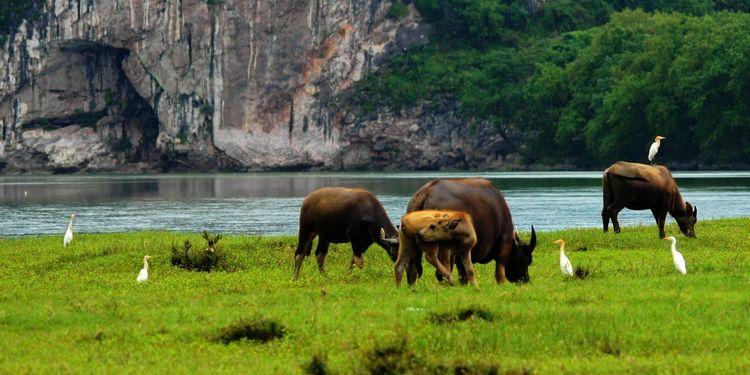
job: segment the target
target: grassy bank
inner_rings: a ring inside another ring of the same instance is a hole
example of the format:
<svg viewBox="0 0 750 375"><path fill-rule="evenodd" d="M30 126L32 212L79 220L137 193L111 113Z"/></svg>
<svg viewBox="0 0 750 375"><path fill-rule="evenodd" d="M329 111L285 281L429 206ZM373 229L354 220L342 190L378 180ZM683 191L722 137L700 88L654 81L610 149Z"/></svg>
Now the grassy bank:
<svg viewBox="0 0 750 375"><path fill-rule="evenodd" d="M620 236L594 229L542 233L531 270L531 284L494 286L491 265L478 265L479 289L439 286L432 276L421 279L414 290L394 288L391 265L383 250L373 247L367 252L365 269L346 272L351 252L347 245L334 245L327 262L328 276L319 275L312 258L306 261L299 281L291 281L295 239L290 237L227 237L219 242L228 257L228 271L207 273L185 271L170 265L170 246L190 238L198 245L201 236L160 232L76 236L72 248L62 249L62 236L0 240L0 369L1 373L116 370L160 372L239 371L250 373L301 372L316 355L320 364L337 373L365 372L390 368L398 372L451 372L459 368L517 373L586 372L750 372L750 292L750 218L699 222L697 240L678 236L678 247L688 261L688 276L678 275L673 268L668 242L658 240L656 227L626 228ZM263 343L243 341L224 343L216 339L222 329L243 319L250 321L263 316L283 326L285 337ZM586 280L565 280L559 273L557 248L549 242L562 236L568 243L568 255L574 265L584 265L592 272ZM140 285L134 283L144 254L153 255L150 281ZM460 310L471 306L480 312L465 322ZM668 233L677 235L677 227L669 226Z"/></svg>

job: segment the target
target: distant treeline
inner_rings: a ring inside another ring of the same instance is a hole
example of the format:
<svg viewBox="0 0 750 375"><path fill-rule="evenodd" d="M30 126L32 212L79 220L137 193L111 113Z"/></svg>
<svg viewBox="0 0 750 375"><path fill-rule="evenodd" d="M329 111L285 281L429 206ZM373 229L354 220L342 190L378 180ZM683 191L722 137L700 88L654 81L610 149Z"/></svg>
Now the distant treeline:
<svg viewBox="0 0 750 375"><path fill-rule="evenodd" d="M487 121L506 131L524 132L526 141L518 148L529 162L555 163L572 162L582 167L600 166L619 159L645 160L648 146L656 134L666 136L663 160L674 162L697 162L712 166L746 163L750 160L750 13L750 0L613 1L597 0L551 0L532 15L522 0L416 0L415 4L427 21L435 25L436 35L430 44L395 59L359 84L358 105L366 111L383 104L399 109L439 96L450 96L459 100L464 115L475 123Z"/></svg>

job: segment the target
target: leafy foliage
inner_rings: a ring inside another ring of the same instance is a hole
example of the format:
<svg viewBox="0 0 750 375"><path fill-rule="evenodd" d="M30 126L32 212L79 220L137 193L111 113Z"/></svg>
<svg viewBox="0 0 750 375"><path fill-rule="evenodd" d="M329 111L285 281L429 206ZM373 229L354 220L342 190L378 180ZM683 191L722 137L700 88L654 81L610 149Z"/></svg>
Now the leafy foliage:
<svg viewBox="0 0 750 375"><path fill-rule="evenodd" d="M389 10L388 17L396 19L403 18L409 14L408 4L407 6L402 0L394 0Z"/></svg>
<svg viewBox="0 0 750 375"><path fill-rule="evenodd" d="M172 244L171 253L171 265L186 269L207 272L217 269L227 269L226 255L217 245L222 236L220 235L212 235L204 230L203 237L207 241L207 246L205 250L200 250L192 251L193 245L189 240L185 240L181 249Z"/></svg>
<svg viewBox="0 0 750 375"><path fill-rule="evenodd" d="M655 134L667 136L665 161L696 162L717 166L746 161L750 155L750 95L750 75L747 68L750 51L750 27L749 2L736 0L582 0L549 0L541 10L532 13L521 0L415 0L416 6L437 31L432 43L392 60L386 67L360 81L361 94L353 102L366 112L383 105L399 109L439 96L447 96L458 100L463 115L472 121L489 123L504 131L523 132L527 141L517 149L531 161L550 163L566 161L585 167L603 166L617 159L644 160L645 151Z"/></svg>

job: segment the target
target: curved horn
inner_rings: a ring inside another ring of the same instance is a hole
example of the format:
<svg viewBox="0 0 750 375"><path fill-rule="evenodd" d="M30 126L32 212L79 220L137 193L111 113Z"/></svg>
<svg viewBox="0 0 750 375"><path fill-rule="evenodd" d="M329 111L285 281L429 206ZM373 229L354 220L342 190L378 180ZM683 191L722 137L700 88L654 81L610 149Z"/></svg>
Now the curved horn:
<svg viewBox="0 0 750 375"><path fill-rule="evenodd" d="M397 238L383 238L383 241L390 244L397 245L399 243Z"/></svg>
<svg viewBox="0 0 750 375"><path fill-rule="evenodd" d="M387 238L386 235L385 231L381 226L380 235L380 239L387 243L392 244L398 244L398 238Z"/></svg>
<svg viewBox="0 0 750 375"><path fill-rule="evenodd" d="M528 252L531 253L535 249L537 242L537 238L534 226L532 224L532 231L530 241L528 245Z"/></svg>

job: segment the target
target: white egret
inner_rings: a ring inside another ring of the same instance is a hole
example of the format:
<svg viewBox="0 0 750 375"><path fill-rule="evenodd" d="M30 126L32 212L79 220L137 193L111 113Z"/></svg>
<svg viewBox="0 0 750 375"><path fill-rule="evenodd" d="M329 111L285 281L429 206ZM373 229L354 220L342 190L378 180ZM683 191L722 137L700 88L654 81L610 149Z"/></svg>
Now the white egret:
<svg viewBox="0 0 750 375"><path fill-rule="evenodd" d="M666 137L659 136L655 136L655 141L651 144L648 155L648 160L652 163L650 164L655 164L655 159L656 155L658 152L660 145L661 140L666 139Z"/></svg>
<svg viewBox="0 0 750 375"><path fill-rule="evenodd" d="M676 249L676 245L677 241L675 237L670 236L662 239L666 240L671 241L671 251L673 256L673 260L676 270L683 275L687 273L685 260L682 254Z"/></svg>
<svg viewBox="0 0 750 375"><path fill-rule="evenodd" d="M69 226L68 224L67 230L64 236L64 247L66 247L72 242L73 238L73 233L72 228L73 226L73 222L76 216L72 213L70 216Z"/></svg>
<svg viewBox="0 0 750 375"><path fill-rule="evenodd" d="M565 242L562 238L553 242L554 243L560 245L560 265L561 271L564 276L573 276L574 272L573 267L570 261L567 257L564 252Z"/></svg>
<svg viewBox="0 0 750 375"><path fill-rule="evenodd" d="M148 280L148 270L149 268L148 261L151 257L149 255L145 255L143 259L144 266L143 267L140 271L137 277L136 281L140 283Z"/></svg>

